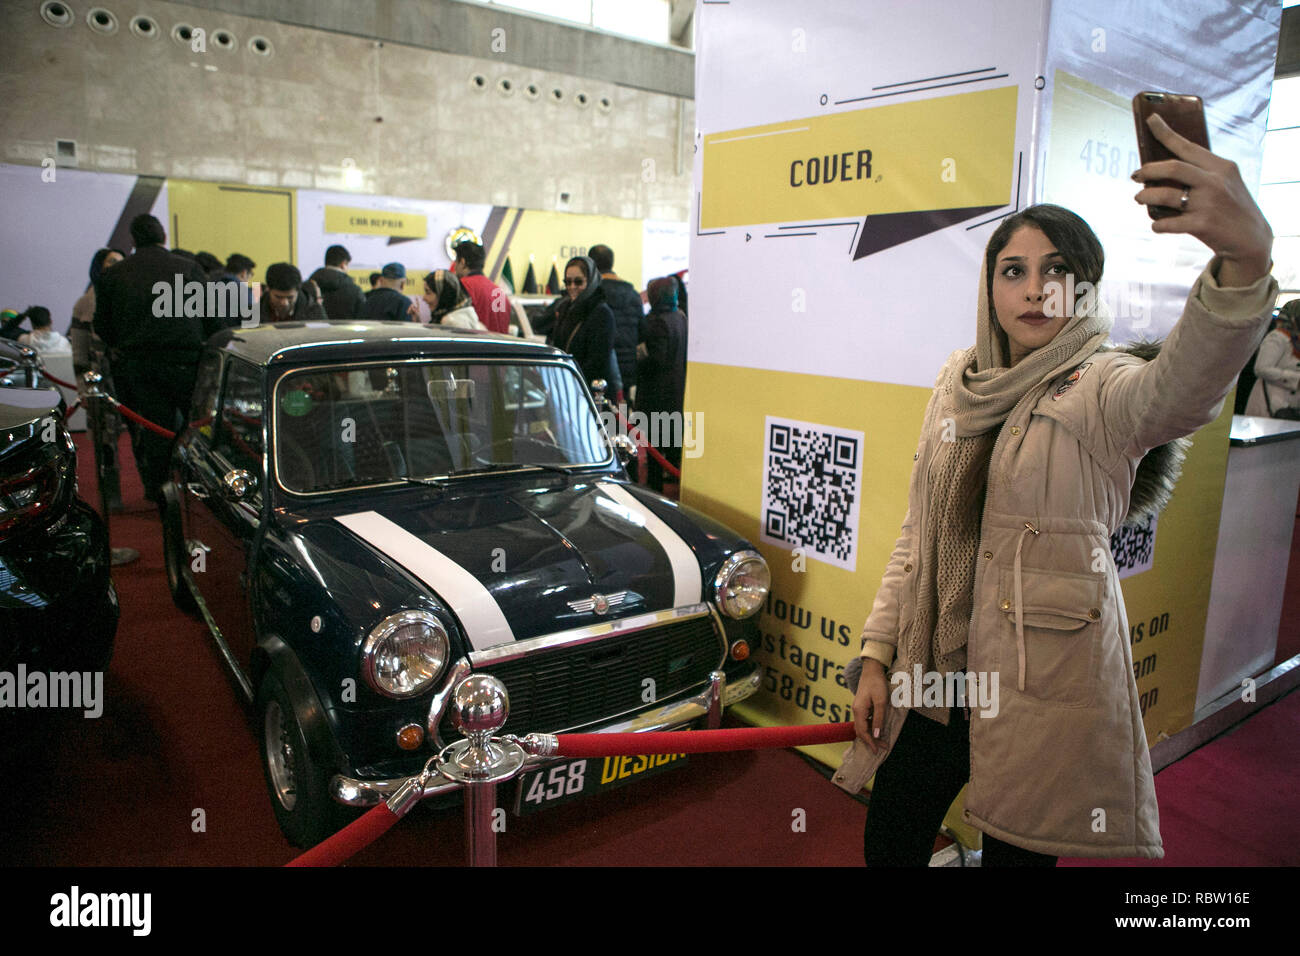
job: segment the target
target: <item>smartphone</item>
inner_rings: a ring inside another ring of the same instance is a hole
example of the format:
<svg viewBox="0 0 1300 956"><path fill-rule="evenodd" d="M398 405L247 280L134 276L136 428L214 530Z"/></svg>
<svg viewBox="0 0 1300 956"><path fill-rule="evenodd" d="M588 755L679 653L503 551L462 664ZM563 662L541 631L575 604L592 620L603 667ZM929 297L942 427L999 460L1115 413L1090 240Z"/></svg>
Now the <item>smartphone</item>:
<svg viewBox="0 0 1300 956"><path fill-rule="evenodd" d="M1156 113L1176 132L1193 143L1209 149L1208 133L1205 119L1203 101L1197 95L1144 91L1134 95L1132 102L1140 160L1142 164L1169 159L1178 158L1158 140L1149 128L1146 121L1151 114ZM1148 205L1147 209L1152 220L1180 214L1180 210L1172 207ZM1144 185L1158 187L1169 186L1177 188L1183 184L1168 180L1154 180Z"/></svg>

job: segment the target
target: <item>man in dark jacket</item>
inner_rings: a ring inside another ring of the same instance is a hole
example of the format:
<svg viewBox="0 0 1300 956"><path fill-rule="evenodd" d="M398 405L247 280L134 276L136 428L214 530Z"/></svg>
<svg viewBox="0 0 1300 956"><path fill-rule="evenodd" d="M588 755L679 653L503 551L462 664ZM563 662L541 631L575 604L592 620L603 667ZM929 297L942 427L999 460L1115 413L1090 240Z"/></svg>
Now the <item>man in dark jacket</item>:
<svg viewBox="0 0 1300 956"><path fill-rule="evenodd" d="M276 263L267 268L265 284L266 288L260 303L260 322L265 323L300 321L326 321L326 315L323 308L302 290L303 281L299 270L290 263Z"/></svg>
<svg viewBox="0 0 1300 956"><path fill-rule="evenodd" d="M186 282L205 283L206 277L195 261L177 256L163 248L167 237L161 223L153 216L144 213L133 220L130 227L136 253L102 274L97 290L93 328L109 349L118 397L129 408L163 428L176 432L187 413L196 375L198 356L207 337L221 327L221 322L204 314L205 308L176 308L178 304L190 305L185 295ZM173 441L143 427L136 429L134 447L137 464L147 499L158 502L162 483L166 480Z"/></svg>
<svg viewBox="0 0 1300 956"><path fill-rule="evenodd" d="M329 320L347 320L365 318L365 297L360 288L346 271L350 263L350 253L343 245L333 245L326 250L324 266L313 273L309 278L321 289L323 306Z"/></svg>
<svg viewBox="0 0 1300 956"><path fill-rule="evenodd" d="M367 295L364 303L365 319L376 320L409 321L408 310L412 301L400 291L404 286L406 278L406 271L402 263L395 262L384 265L378 287Z"/></svg>
<svg viewBox="0 0 1300 956"><path fill-rule="evenodd" d="M636 351L639 338L639 329L644 311L640 294L632 284L621 279L613 272L614 252L604 244L591 246L589 254L601 276L600 287L604 301L609 307L614 317L613 345L624 390L629 393L637 381L637 362Z"/></svg>

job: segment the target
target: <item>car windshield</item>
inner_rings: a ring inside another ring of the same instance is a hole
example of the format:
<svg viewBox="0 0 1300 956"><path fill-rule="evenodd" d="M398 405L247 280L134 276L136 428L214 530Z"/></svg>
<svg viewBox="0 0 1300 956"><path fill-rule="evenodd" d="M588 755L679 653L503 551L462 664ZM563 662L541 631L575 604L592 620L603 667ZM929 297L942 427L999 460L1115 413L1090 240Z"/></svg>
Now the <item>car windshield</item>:
<svg viewBox="0 0 1300 956"><path fill-rule="evenodd" d="M606 464L611 456L600 423L577 374L565 364L402 362L322 367L285 374L275 386L274 453L279 484L294 493L312 493L388 483L533 466L550 470Z"/></svg>

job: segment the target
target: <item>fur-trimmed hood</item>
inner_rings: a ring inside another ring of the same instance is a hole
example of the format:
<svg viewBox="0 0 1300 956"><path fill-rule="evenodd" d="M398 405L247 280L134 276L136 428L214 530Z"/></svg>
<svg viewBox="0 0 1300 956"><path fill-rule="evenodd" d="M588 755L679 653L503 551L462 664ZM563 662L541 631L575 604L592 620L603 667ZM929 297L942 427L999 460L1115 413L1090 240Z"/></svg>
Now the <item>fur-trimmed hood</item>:
<svg viewBox="0 0 1300 956"><path fill-rule="evenodd" d="M1130 506L1122 524L1139 525L1156 516L1167 506L1173 495L1176 483L1181 475L1187 452L1193 443L1190 437L1180 437L1150 450L1139 463L1130 497ZM1159 355L1163 341L1139 341L1125 345L1105 344L1097 352L1119 351L1149 362Z"/></svg>

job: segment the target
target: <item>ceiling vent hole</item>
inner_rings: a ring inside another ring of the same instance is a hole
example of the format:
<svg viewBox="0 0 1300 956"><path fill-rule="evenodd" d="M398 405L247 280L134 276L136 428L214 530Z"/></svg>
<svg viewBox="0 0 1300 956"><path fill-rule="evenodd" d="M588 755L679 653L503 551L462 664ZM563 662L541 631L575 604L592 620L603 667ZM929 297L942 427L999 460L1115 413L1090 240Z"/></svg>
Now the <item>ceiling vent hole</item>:
<svg viewBox="0 0 1300 956"><path fill-rule="evenodd" d="M87 15L87 22L91 29L102 34L108 35L116 33L118 29L118 21L112 12L103 8L92 8Z"/></svg>
<svg viewBox="0 0 1300 956"><path fill-rule="evenodd" d="M498 80L497 87L499 92L505 96L511 96L514 92L514 86L511 80L504 77Z"/></svg>
<svg viewBox="0 0 1300 956"><path fill-rule="evenodd" d="M63 28L72 26L75 18L72 10L67 4L56 0L48 0L40 6L40 13L43 19L51 26Z"/></svg>
<svg viewBox="0 0 1300 956"><path fill-rule="evenodd" d="M213 34L213 41L214 45L221 49L228 51L234 50L237 45L237 41L234 35L226 30L219 30Z"/></svg>
<svg viewBox="0 0 1300 956"><path fill-rule="evenodd" d="M149 17L141 15L133 18L130 26L132 33L139 37L149 39L153 39L160 35L160 31L156 22Z"/></svg>
<svg viewBox="0 0 1300 956"><path fill-rule="evenodd" d="M274 50L273 46L270 40L263 36L257 36L250 38L248 44L249 50L256 55L269 57L273 54Z"/></svg>

